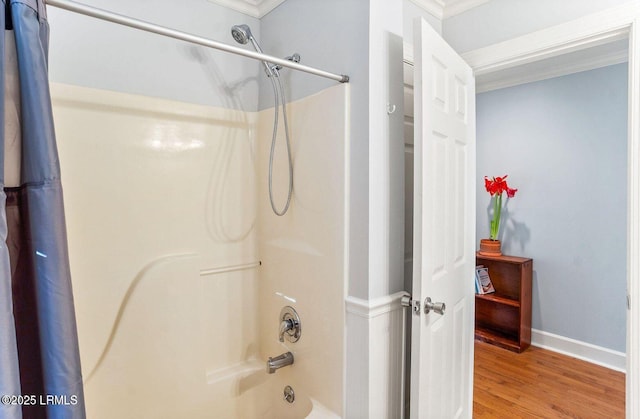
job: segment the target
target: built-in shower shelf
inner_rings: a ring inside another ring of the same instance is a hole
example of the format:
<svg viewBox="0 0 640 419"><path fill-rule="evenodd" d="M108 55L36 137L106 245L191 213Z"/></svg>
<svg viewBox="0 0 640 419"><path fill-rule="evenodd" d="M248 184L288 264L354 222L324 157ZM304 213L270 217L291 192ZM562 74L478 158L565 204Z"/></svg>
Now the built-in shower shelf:
<svg viewBox="0 0 640 419"><path fill-rule="evenodd" d="M207 373L207 383L211 384L248 375L259 371L262 372L265 370L265 364L257 359L253 358L252 359L214 370Z"/></svg>
<svg viewBox="0 0 640 419"><path fill-rule="evenodd" d="M252 262L243 264L225 266L214 268L204 269L200 270L200 276L216 275L219 274L232 272L253 269L257 268L261 266L261 261Z"/></svg>

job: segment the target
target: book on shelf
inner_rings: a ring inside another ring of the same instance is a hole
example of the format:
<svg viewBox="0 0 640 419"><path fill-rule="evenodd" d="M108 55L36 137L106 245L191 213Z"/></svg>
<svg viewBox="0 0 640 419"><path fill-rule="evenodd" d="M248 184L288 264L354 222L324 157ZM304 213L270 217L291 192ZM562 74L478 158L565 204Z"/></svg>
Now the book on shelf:
<svg viewBox="0 0 640 419"><path fill-rule="evenodd" d="M476 267L476 287L477 293L482 295L491 293L495 293L495 289L492 283L489 275L488 268L481 265Z"/></svg>
<svg viewBox="0 0 640 419"><path fill-rule="evenodd" d="M477 273L475 273L474 276L475 288L475 292L476 294L480 294L480 287L477 275Z"/></svg>
<svg viewBox="0 0 640 419"><path fill-rule="evenodd" d="M475 292L477 294L482 294L481 289L481 287L479 279L477 272L478 269L484 267L483 265L477 265L474 271Z"/></svg>

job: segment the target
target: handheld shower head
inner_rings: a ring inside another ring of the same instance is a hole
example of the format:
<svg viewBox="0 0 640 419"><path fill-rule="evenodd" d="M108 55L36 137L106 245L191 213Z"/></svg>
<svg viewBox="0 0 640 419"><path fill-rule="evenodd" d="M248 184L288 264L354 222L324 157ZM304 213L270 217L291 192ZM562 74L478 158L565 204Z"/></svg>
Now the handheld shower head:
<svg viewBox="0 0 640 419"><path fill-rule="evenodd" d="M247 44L250 39L253 38L251 31L248 25L244 24L239 25L235 25L231 28L231 32L233 37L235 41L241 44Z"/></svg>
<svg viewBox="0 0 640 419"><path fill-rule="evenodd" d="M280 67L268 61L261 60L262 63L273 88L275 104L274 121L269 164L269 197L272 209L276 215L281 216L285 214L289 207L292 195L293 187L293 167L286 110L286 100L284 90L281 82L279 78L279 71ZM284 123L289 172L289 185L287 199L284 208L280 210L276 208L273 195L273 165L278 129L278 110L281 105L284 119ZM252 34L248 25L244 24L240 24L232 26L231 33L235 41L243 45L250 42L256 51L261 54L264 54L260 46L255 38ZM301 60L299 54L294 54L286 59L297 63ZM288 325L282 323L281 328ZM285 332L281 331L281 335Z"/></svg>
<svg viewBox="0 0 640 419"><path fill-rule="evenodd" d="M242 44L246 44L250 41L256 51L263 54L263 51L255 38L252 34L249 26L245 24L241 24L239 25L235 25L231 28L231 32L233 37L238 43ZM266 73L269 77L274 76L278 76L277 72L267 61L262 61L265 68Z"/></svg>

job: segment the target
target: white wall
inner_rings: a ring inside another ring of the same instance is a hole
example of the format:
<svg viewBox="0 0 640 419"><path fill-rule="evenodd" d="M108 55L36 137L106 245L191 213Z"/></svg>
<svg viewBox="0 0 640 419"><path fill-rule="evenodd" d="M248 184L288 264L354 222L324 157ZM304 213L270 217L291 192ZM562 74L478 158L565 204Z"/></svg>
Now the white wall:
<svg viewBox="0 0 640 419"><path fill-rule="evenodd" d="M369 130L369 234L370 238L368 299L373 299L391 294L403 290L404 252L404 147L402 139L403 125L403 71L402 67L403 47L403 1L378 2L374 1L371 3L369 27L370 49L369 58ZM395 106L395 112L389 113L389 106Z"/></svg>
<svg viewBox="0 0 640 419"><path fill-rule="evenodd" d="M510 200L503 215L501 234L503 253L531 257L534 261L533 306L533 328L621 352L625 352L626 301L626 217L627 76L626 63L567 76L479 94L477 98L478 190L477 240L488 237L489 196L480 181L486 176L508 175L509 186L520 189L514 199Z"/></svg>

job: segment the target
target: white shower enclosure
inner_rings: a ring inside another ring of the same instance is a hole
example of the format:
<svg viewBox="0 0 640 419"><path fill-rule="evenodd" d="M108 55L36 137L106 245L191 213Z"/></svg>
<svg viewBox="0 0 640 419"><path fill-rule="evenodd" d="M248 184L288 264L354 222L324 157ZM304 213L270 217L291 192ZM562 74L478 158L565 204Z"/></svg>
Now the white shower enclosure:
<svg viewBox="0 0 640 419"><path fill-rule="evenodd" d="M345 205L344 126L347 86L339 86L290 105L296 167L294 201L287 215L277 218L271 211L266 193L268 143L260 135L270 129L272 109L250 114L64 85L54 85L53 100L64 180L70 252L88 413L92 418L181 417L263 417L284 418L290 410L311 408L312 399L340 414L342 402ZM301 316L303 332L297 343L278 342L279 312L283 306L293 306ZM287 351L294 352L295 364L269 376L266 372L265 359ZM282 401L283 386L290 385L299 393L299 402L291 406ZM324 123L328 115L334 122L328 131ZM324 110L324 119L313 117ZM275 182L287 175L279 172Z"/></svg>
<svg viewBox="0 0 640 419"><path fill-rule="evenodd" d="M290 210L281 218L272 213L267 193L268 160L274 108L257 110L257 79L265 76L258 61L247 64L251 76L239 81L238 74L217 73L214 82L201 86L213 95L226 95L222 104L201 104L117 88L85 87L71 75L55 80L67 38L52 36L52 98L62 172L71 264L88 418L263 418L342 417L344 402L344 315L348 198L348 135L349 85L337 84L287 104L294 166L294 192ZM285 306L294 307L301 317L302 333L299 342L278 341L279 312ZM282 200L286 194L288 170L281 126L274 164L275 199ZM268 375L265 360L288 351L294 353L294 364ZM75 18L51 12L52 31L73 31ZM211 61L177 43L178 56L188 50L197 58L185 64L211 70ZM137 43L129 29L110 29L104 29ZM282 399L285 386L292 386L296 397L294 404ZM153 43L158 35L145 34L140 42ZM248 84L249 93L234 86ZM237 24L237 13L228 20ZM103 59L97 50L94 61ZM256 101L247 106L247 97Z"/></svg>

